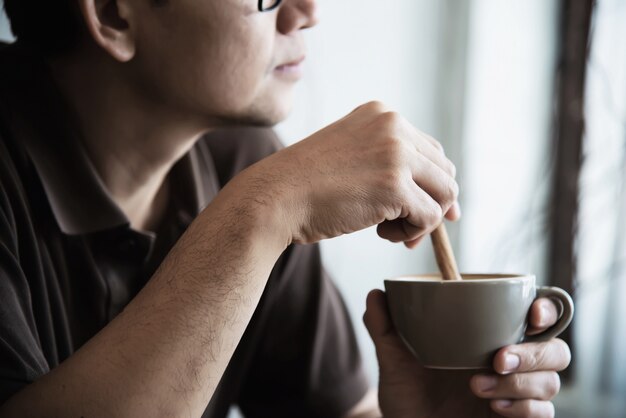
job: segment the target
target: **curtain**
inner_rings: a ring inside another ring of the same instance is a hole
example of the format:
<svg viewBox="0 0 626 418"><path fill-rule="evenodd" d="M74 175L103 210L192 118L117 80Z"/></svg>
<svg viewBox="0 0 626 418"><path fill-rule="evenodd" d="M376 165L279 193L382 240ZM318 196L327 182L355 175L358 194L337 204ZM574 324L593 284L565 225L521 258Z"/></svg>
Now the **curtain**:
<svg viewBox="0 0 626 418"><path fill-rule="evenodd" d="M587 65L586 104L585 113L587 122L581 180L579 231L577 244L578 272L578 317L576 342L580 353L580 360L577 366L577 383L580 389L582 407L586 398L593 397L588 416L626 417L626 286L626 118L626 47L623 41L626 37L626 3L621 0L601 0L597 3L592 30L590 57Z"/></svg>

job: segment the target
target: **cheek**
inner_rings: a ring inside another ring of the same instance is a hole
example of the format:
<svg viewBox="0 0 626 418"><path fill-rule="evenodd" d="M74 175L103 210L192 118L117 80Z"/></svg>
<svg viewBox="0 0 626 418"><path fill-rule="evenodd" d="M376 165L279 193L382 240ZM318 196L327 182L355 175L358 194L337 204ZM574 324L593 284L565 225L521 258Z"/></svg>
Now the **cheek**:
<svg viewBox="0 0 626 418"><path fill-rule="evenodd" d="M198 111L215 113L236 112L246 108L263 89L273 69L273 45L275 22L255 17L220 15L217 11L204 19L196 9L196 13L185 12L178 15L165 15L166 23L158 22L152 30L140 33L137 53L139 72L145 75L144 80L154 79L152 88L160 92L165 100L174 101L176 105L193 108Z"/></svg>
<svg viewBox="0 0 626 418"><path fill-rule="evenodd" d="M233 109L237 107L244 106L256 97L267 83L274 65L273 60L273 47L271 39L265 40L262 34L243 29L239 31L233 31L229 34L222 34L219 43L207 42L206 47L198 51L196 73L195 78L206 83L204 91L210 91L213 98L223 101L233 102L227 106Z"/></svg>

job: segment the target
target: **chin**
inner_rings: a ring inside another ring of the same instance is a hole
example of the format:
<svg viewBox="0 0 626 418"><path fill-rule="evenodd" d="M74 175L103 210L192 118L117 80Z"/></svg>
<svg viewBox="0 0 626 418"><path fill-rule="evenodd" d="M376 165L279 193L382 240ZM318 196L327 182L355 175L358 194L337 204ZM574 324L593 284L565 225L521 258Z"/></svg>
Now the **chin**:
<svg viewBox="0 0 626 418"><path fill-rule="evenodd" d="M225 115L219 119L227 126L242 126L240 125L255 126L272 127L285 120L292 110L292 103L291 99L289 100L272 101L272 103L265 103L252 106L245 111L230 115Z"/></svg>

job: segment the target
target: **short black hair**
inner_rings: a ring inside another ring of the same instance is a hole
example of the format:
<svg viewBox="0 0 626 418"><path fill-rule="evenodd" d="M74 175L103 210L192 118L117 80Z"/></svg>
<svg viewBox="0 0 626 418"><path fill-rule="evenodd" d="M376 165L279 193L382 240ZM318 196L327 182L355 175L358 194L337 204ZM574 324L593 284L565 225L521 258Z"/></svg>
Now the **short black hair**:
<svg viewBox="0 0 626 418"><path fill-rule="evenodd" d="M25 43L43 53L49 55L65 52L76 46L83 35L87 32L76 0L4 0L4 8L10 23L12 32L18 41ZM170 0L150 0L154 6L166 6Z"/></svg>
<svg viewBox="0 0 626 418"><path fill-rule="evenodd" d="M66 51L75 46L84 32L84 27L78 13L78 6L76 0L4 0L4 8L10 23L12 32L19 42L23 42L45 54L54 54Z"/></svg>

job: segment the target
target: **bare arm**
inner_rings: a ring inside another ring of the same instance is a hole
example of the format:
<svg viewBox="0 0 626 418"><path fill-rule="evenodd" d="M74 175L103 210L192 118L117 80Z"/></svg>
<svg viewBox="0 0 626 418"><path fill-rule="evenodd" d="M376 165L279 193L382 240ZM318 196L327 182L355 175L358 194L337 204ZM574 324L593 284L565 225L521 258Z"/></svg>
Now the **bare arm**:
<svg viewBox="0 0 626 418"><path fill-rule="evenodd" d="M196 220L176 245L148 284L120 315L63 364L17 394L2 407L0 416L96 417L103 416L133 417L142 416L200 416L206 407L253 313L274 263L289 241L279 234L269 207L259 202L242 199L234 184L223 192Z"/></svg>
<svg viewBox="0 0 626 418"><path fill-rule="evenodd" d="M359 107L342 119L299 143L275 154L249 168L233 179L181 238L148 284L120 315L63 364L14 396L0 409L0 417L135 416L200 416L210 399L255 309L274 263L290 242L309 243L379 225L378 233L384 238L412 246L440 223L444 213L454 218L458 186L454 179L455 170L435 140L419 132L397 113L389 112L382 104L373 102Z"/></svg>

